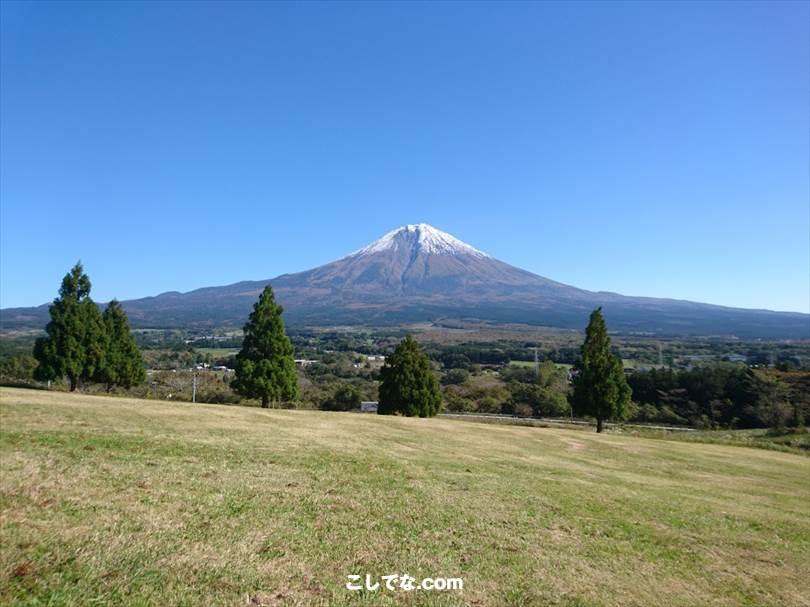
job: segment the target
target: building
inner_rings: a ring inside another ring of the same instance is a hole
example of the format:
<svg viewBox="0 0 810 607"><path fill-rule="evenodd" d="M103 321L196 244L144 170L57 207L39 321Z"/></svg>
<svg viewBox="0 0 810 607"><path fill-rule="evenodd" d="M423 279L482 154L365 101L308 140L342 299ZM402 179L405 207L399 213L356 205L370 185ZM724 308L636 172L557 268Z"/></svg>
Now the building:
<svg viewBox="0 0 810 607"><path fill-rule="evenodd" d="M295 366L296 365L302 367L306 367L318 362L320 362L316 360L306 359L294 359Z"/></svg>
<svg viewBox="0 0 810 607"><path fill-rule="evenodd" d="M367 368L374 369L378 369L382 367L385 363L386 357L382 355L367 355L366 358L366 364Z"/></svg>

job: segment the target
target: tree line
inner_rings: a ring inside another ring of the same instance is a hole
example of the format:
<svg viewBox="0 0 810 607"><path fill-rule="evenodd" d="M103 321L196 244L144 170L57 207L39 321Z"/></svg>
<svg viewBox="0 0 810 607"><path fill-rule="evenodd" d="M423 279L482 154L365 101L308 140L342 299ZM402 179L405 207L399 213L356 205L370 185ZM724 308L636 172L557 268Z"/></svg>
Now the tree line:
<svg viewBox="0 0 810 607"><path fill-rule="evenodd" d="M600 433L606 421L629 419L654 422L685 423L701 427L778 427L802 425L810 412L807 382L795 382L789 373L767 372L731 364L718 364L681 371L658 369L625 375L620 359L614 354L601 308L593 311L573 369L570 390L563 372L548 361L536 371L517 369L504 372L510 395L506 412L522 415L559 415L566 412L594 418ZM102 312L91 297L91 283L79 262L63 277L58 296L49 307L50 317L45 336L36 340L33 353L37 364L32 373L39 382L66 378L72 392L89 382L104 384L108 391L116 387L129 388L145 381L144 359L131 333L126 313L115 299ZM263 407L294 401L300 396L292 346L282 319L283 307L276 302L270 285L265 286L244 327L241 348L235 358L235 377L229 387L241 397L258 399ZM426 417L435 415L443 408L441 387L430 361L415 339L408 335L400 342L379 372L379 413ZM357 387L347 384L339 386L323 404L324 409L345 410L358 407L362 395ZM464 384L470 373L453 363L469 362L468 351L452 350L446 353L451 368L444 376L445 385ZM528 383L518 375L536 372L536 378Z"/></svg>
<svg viewBox="0 0 810 607"><path fill-rule="evenodd" d="M665 368L633 373L629 378L636 404L631 415L637 420L687 424L703 428L783 428L789 426L803 426L810 412L810 387L807 374L793 373L771 369L760 369L725 363L718 363L679 371Z"/></svg>

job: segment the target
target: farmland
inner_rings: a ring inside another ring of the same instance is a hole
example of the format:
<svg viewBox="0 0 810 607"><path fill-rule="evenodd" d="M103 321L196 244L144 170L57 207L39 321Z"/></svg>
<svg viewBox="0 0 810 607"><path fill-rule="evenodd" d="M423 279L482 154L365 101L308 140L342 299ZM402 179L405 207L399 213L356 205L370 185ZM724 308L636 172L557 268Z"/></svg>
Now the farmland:
<svg viewBox="0 0 810 607"><path fill-rule="evenodd" d="M810 458L799 454L725 445L692 443L563 429L487 425L448 420L202 405L1 388L0 397L0 601L3 605L382 605L405 604L454 605L663 606L810 605L806 578L810 548ZM463 592L347 591L347 574L462 577Z"/></svg>

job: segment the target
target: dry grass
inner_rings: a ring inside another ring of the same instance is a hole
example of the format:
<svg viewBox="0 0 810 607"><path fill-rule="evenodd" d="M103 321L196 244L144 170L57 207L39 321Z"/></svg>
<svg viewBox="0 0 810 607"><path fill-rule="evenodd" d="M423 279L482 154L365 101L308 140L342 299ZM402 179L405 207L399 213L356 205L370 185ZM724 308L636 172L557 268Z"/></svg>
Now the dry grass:
<svg viewBox="0 0 810 607"><path fill-rule="evenodd" d="M810 605L807 581L810 550L810 457L740 447L696 444L570 430L475 424L446 419L409 419L338 413L276 411L0 389L0 604L9 605L361 605L367 604L625 606ZM351 593L344 589L347 573L464 577L464 592Z"/></svg>

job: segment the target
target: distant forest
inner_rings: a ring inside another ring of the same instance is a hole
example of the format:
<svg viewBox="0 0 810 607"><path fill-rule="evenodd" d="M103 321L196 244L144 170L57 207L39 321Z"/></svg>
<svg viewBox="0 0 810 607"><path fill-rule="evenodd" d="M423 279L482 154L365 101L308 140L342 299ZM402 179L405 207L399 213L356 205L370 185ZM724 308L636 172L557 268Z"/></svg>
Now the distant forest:
<svg viewBox="0 0 810 607"><path fill-rule="evenodd" d="M629 422L708 428L757 428L802 426L810 416L810 343L800 342L635 338L618 336L613 338L614 351L623 359L633 394ZM447 412L494 413L529 417L569 417L570 368L578 355L582 334L553 332L522 338L513 332L500 330L480 333L475 341L464 341L464 332L417 333L441 383L444 407ZM376 401L381 356L388 356L407 332L404 328L378 331L291 330L296 359L309 361L297 368L300 396L294 407L351 410L363 400ZM135 330L134 335L146 362L147 382L119 393L191 401L192 373L197 375L196 401L229 404L256 404L237 395L230 387L235 354L243 339L240 331ZM35 386L33 371L36 363L31 355L34 333L0 338L0 383Z"/></svg>

